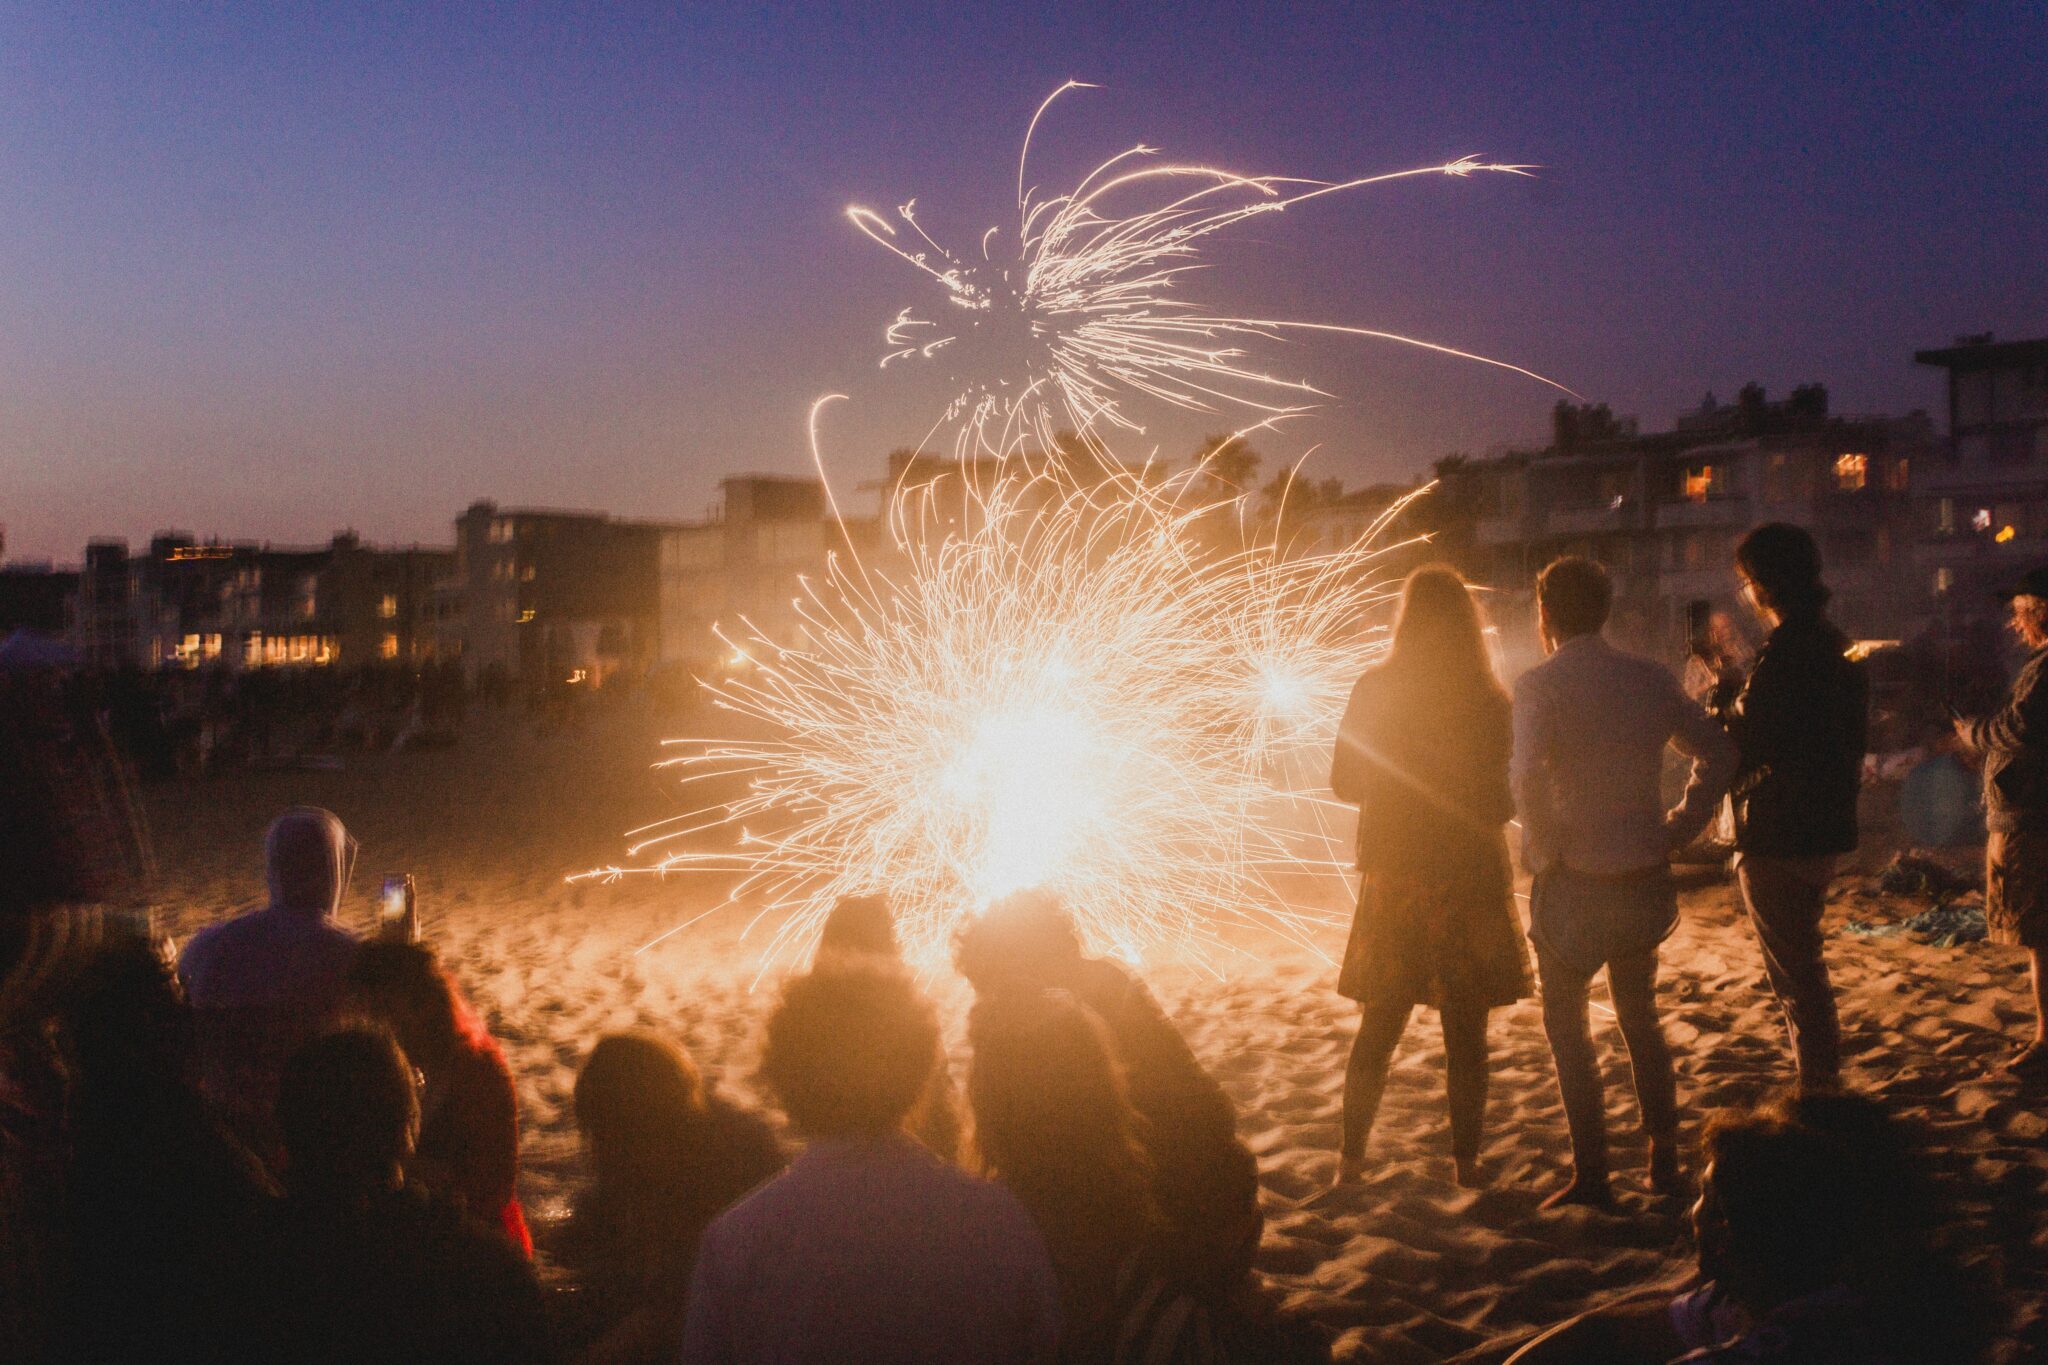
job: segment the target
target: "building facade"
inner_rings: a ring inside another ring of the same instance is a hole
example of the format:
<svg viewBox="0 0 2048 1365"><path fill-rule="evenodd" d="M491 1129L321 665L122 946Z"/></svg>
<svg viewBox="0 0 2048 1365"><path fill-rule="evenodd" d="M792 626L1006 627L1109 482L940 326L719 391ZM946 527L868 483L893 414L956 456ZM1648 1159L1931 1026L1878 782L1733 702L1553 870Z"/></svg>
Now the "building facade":
<svg viewBox="0 0 2048 1365"><path fill-rule="evenodd" d="M1916 352L1917 362L1946 371L1947 437L1914 480L1917 523L1918 591L1966 613L1982 612L1992 590L2024 568L2048 561L2048 339L2001 343L1986 335L1962 338L1952 347Z"/></svg>

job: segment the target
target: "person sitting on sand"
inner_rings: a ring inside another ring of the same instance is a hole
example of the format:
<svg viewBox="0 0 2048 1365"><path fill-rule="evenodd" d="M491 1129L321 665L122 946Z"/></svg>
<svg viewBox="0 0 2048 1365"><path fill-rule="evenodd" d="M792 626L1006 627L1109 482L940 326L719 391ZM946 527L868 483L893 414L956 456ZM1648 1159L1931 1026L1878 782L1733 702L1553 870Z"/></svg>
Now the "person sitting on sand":
<svg viewBox="0 0 2048 1365"><path fill-rule="evenodd" d="M1358 905L1337 988L1364 1008L1346 1074L1339 1180L1358 1176L1392 1057L1414 1005L1439 1009L1444 1037L1453 1156L1460 1185L1482 1184L1478 1165L1488 1078L1487 1015L1530 994L1527 955L1513 908L1505 826L1513 810L1508 786L1510 703L1493 672L1477 604L1454 569L1427 565L1406 579L1387 659L1359 678L1340 726L1330 782L1338 798L1360 805L1357 851L1361 879Z"/></svg>
<svg viewBox="0 0 2048 1365"><path fill-rule="evenodd" d="M1066 990L1104 1022L1114 1043L1134 1107L1145 1121L1142 1138L1154 1170L1154 1196L1168 1225L1176 1277L1213 1300L1225 1299L1245 1289L1263 1229L1256 1160L1237 1135L1235 1107L1143 984L1118 963L1085 956L1074 923L1055 897L1040 890L1007 896L965 927L956 943L956 966L982 999L1013 991Z"/></svg>
<svg viewBox="0 0 2048 1365"><path fill-rule="evenodd" d="M1062 1365L1106 1365L1120 1361L1215 1359L1219 1352L1210 1315L1159 1273L1164 1226L1151 1195L1149 1163L1136 1134L1139 1127L1102 1022L1063 992L1011 992L977 1002L967 1027L973 1056L968 1085L976 1152L984 1169L1019 1198L1044 1237L1060 1287Z"/></svg>
<svg viewBox="0 0 2048 1365"><path fill-rule="evenodd" d="M1989 833L1986 850L1986 918L1991 941L2025 949L2029 955L2035 1019L2034 1038L2007 1062L2007 1070L2027 1080L2048 1080L2048 679L2048 565L2029 570L2004 594L2009 604L2009 627L2031 652L2014 681L2005 707L1989 718L1955 720L1956 734L1966 748L1983 757L1985 814Z"/></svg>
<svg viewBox="0 0 2048 1365"><path fill-rule="evenodd" d="M1537 582L1538 629L1549 658L1520 677L1514 688L1511 785L1522 822L1522 859L1532 874L1530 939L1535 943L1545 1028L1553 1052L1572 1145L1575 1176L1544 1205L1611 1203L1602 1080L1588 1027L1588 987L1604 967L1618 1027L1628 1048L1643 1125L1650 1139L1650 1182L1660 1194L1680 1192L1674 1069L1655 1009L1657 947L1677 925L1677 906L1667 858L1702 832L1736 770L1736 746L1658 664L1611 648L1602 637L1613 595L1606 569L1592 560L1565 556L1545 567ZM1683 800L1667 813L1660 792L1662 762L1668 744L1694 758Z"/></svg>
<svg viewBox="0 0 2048 1365"><path fill-rule="evenodd" d="M1677 1297L1653 1293L1594 1310L1554 1328L1509 1357L1509 1365L1948 1365L1981 1360L1997 1317L1995 1303L1932 1234L1938 1212L1911 1144L1874 1101L1840 1093L1787 1091L1754 1106L1725 1109L1709 1118L1702 1140L1702 1175L1693 1217L1701 1284Z"/></svg>
<svg viewBox="0 0 2048 1365"><path fill-rule="evenodd" d="M266 834L265 851L269 898L265 907L199 931L184 949L177 969L196 1014L202 1085L233 1130L265 1161L274 1161L277 1149L271 1118L278 1073L295 1048L330 1024L340 1001L343 977L359 943L334 918L353 869L357 846L334 813L314 807L294 807L273 820Z"/></svg>
<svg viewBox="0 0 2048 1365"><path fill-rule="evenodd" d="M56 1023L68 1075L67 1124L55 1243L65 1251L48 1302L58 1333L49 1358L72 1362L159 1361L219 1362L243 1358L239 1330L250 1294L251 1242L267 1215L274 1191L259 1162L218 1124L195 1083L190 1013L168 968L153 945L138 941L101 946L65 984Z"/></svg>
<svg viewBox="0 0 2048 1365"><path fill-rule="evenodd" d="M937 1060L939 1034L935 1011L904 973L873 962L837 962L788 981L769 1021L761 1069L764 1079L809 1145L792 1166L714 1220L702 1239L689 1292L682 1360L688 1365L773 1365L857 1361L1036 1362L1047 1365L1057 1357L1058 1286L1041 1237L1014 1195L936 1158L903 1130Z"/></svg>
<svg viewBox="0 0 2048 1365"><path fill-rule="evenodd" d="M345 1008L389 1028L423 1078L421 1131L406 1173L437 1193L460 1196L475 1216L501 1226L513 1244L530 1257L533 1243L515 1190L519 1164L516 1098L509 1067L499 1046L430 948L410 943L379 941L360 946L344 980Z"/></svg>
<svg viewBox="0 0 2048 1365"><path fill-rule="evenodd" d="M261 1289L244 1308L256 1334L255 1348L242 1358L319 1365L365 1362L435 1361L447 1365L521 1365L548 1360L551 1348L540 1292L530 1266L497 1229L404 1179L420 1120L413 1068L390 1034L356 1026L308 1041L289 1061L279 1083L276 1118L285 1154L286 1196L260 1246L266 1269Z"/></svg>
<svg viewBox="0 0 2048 1365"><path fill-rule="evenodd" d="M1787 523L1770 523L1753 529L1736 548L1736 568L1746 599L1770 632L1744 685L1723 716L1741 754L1733 804L1737 878L1748 915L1757 936L1769 980L1785 1014L1801 1086L1829 1089L1840 1083L1840 1028L1820 923L1838 858L1858 844L1857 807L1868 724L1868 687L1862 665L1845 657L1850 642L1824 614L1829 593L1821 581L1821 554L1810 532Z"/></svg>
<svg viewBox="0 0 2048 1365"><path fill-rule="evenodd" d="M895 931L893 911L885 894L841 896L821 925L813 961L821 963L865 958L901 968L905 965ZM908 1125L910 1133L943 1160L958 1161L962 1154L960 1107L952 1074L943 1051Z"/></svg>
<svg viewBox="0 0 2048 1365"><path fill-rule="evenodd" d="M576 1277L581 1305L572 1332L581 1365L671 1365L681 1347L686 1301L676 1290L688 1285L700 1240L709 1222L747 1192L782 1171L787 1161L767 1122L710 1091L682 1047L650 1032L607 1034L592 1049L574 1083L574 1111L595 1178L551 1252Z"/></svg>

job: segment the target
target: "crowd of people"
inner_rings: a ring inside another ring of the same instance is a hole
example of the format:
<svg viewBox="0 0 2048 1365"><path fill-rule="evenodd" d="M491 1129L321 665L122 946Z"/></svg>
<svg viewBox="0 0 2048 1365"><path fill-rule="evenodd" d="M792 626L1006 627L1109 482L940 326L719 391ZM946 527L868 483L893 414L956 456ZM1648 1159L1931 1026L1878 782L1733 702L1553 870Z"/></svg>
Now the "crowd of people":
<svg viewBox="0 0 2048 1365"><path fill-rule="evenodd" d="M1320 1331L1281 1312L1253 1267L1264 1229L1257 1159L1239 1135L1235 1105L1130 967L1090 953L1061 903L1047 891L1020 892L964 923L953 963L973 991L964 1085L950 1073L938 1013L900 956L886 896L844 899L767 1013L759 1078L799 1151L768 1118L716 1089L674 1039L633 1031L593 1039L573 1091L590 1179L539 1251L560 1271L544 1292L518 1187L519 1115L507 1060L447 962L413 941L359 939L336 920L356 846L330 811L296 807L267 831L267 904L196 934L176 957L112 919L84 943L56 941L28 904L6 904L0 1050L0 1359L28 1361L671 1362L718 1365L917 1361L1191 1365L1328 1359ZM1741 543L1735 569L1770 635L1747 677L1704 708L1664 670L1602 641L1611 588L1597 563L1559 559L1536 584L1546 661L1503 689L1472 593L1450 569L1423 568L1407 580L1387 659L1359 681L1340 728L1331 786L1359 806L1359 906L1336 986L1363 1008L1344 1081L1338 1183L1362 1179L1391 1058L1417 1004L1440 1012L1456 1179L1482 1186L1489 1011L1538 992L1566 1117L1574 1173L1545 1204L1616 1207L1587 992L1604 971L1648 1136L1651 1191L1696 1194L1699 1280L1682 1294L1604 1306L1519 1347L1518 1361L1929 1363L1973 1359L1995 1316L1943 1270L1921 1168L1880 1106L1847 1092L1819 920L1836 859L1854 848L1865 685L1826 616L1818 553L1804 531L1764 526ZM1708 1117L1694 1173L1679 1148L1681 1100L1656 1009L1657 951L1678 917L1668 860L1704 828L1731 795L1740 892L1787 1022L1797 1086L1760 1103ZM1986 754L1992 932L2040 957L2048 942L2048 573L2015 586L2014 627L2037 651L2003 712L1957 723L1958 741ZM1507 827L1517 818L1532 886L1526 933L1515 907ZM1667 748L1691 762L1676 806L1661 793ZM2010 1064L2023 1079L2044 1069L2039 1038ZM52 901L91 899L90 888L52 886Z"/></svg>

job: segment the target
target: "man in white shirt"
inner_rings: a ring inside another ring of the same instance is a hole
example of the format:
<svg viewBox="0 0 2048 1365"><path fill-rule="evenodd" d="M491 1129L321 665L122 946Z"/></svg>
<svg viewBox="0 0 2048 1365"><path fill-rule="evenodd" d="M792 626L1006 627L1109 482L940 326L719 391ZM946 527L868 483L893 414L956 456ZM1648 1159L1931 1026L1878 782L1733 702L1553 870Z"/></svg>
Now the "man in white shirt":
<svg viewBox="0 0 2048 1365"><path fill-rule="evenodd" d="M1058 1286L1044 1244L1029 1214L1008 1190L944 1163L904 1133L904 1126L937 1064L939 1033L932 1007L900 972L879 964L829 964L789 983L769 1025L761 1072L810 1146L789 1168L719 1216L702 1238L687 1303L682 1365L923 1365L1053 1365L1058 1353Z"/></svg>
<svg viewBox="0 0 2048 1365"><path fill-rule="evenodd" d="M1650 1141L1651 1185L1662 1194L1679 1192L1675 1082L1654 999L1657 947L1676 925L1677 903L1668 868L1669 854L1699 836L1731 781L1738 761L1734 744L1659 664L1612 648L1602 637L1613 591L1605 569L1591 560L1567 556L1546 567L1537 584L1538 626L1549 658L1515 683L1511 781L1523 829L1523 862L1533 875L1530 936L1536 948L1544 1015L1571 1135L1575 1174L1545 1205L1611 1203L1602 1084L1589 1030L1587 993L1592 978L1605 968L1616 1018L1629 1052L1639 1106ZM1662 756L1669 743L1695 760L1682 802L1667 812L1661 795Z"/></svg>

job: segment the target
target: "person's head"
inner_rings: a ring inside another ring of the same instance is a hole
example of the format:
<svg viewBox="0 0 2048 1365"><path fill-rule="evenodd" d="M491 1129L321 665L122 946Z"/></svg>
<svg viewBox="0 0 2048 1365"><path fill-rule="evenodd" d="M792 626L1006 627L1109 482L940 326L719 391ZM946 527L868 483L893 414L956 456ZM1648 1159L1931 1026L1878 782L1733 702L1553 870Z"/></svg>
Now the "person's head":
<svg viewBox="0 0 2048 1365"><path fill-rule="evenodd" d="M285 1181L293 1191L396 1187L417 1139L420 1117L416 1075L396 1040L385 1030L353 1026L317 1037L300 1047L286 1063L279 1083L275 1115L286 1158Z"/></svg>
<svg viewBox="0 0 2048 1365"><path fill-rule="evenodd" d="M2010 587L2000 594L2007 604L2007 628L2030 649L2038 649L2048 644L2048 565L2028 570Z"/></svg>
<svg viewBox="0 0 2048 1365"><path fill-rule="evenodd" d="M822 924L815 955L820 960L832 954L851 954L898 960L901 955L895 932L893 914L886 896L879 894L841 896Z"/></svg>
<svg viewBox="0 0 2048 1365"><path fill-rule="evenodd" d="M794 1126L811 1138L873 1138L900 1131L928 1083L938 1061L939 1030L934 1009L902 970L870 959L832 962L789 980L769 1021L760 1073Z"/></svg>
<svg viewBox="0 0 2048 1365"><path fill-rule="evenodd" d="M1083 949L1075 924L1055 893L1035 887L1000 899L964 926L955 941L955 967L980 995L1007 986L1035 990L1067 984L1083 960Z"/></svg>
<svg viewBox="0 0 2048 1365"><path fill-rule="evenodd" d="M1113 1046L1101 1021L1064 991L1019 992L982 998L970 1014L969 1035L973 1056L967 1090L973 1120L975 1148L988 1172L1008 1185L1053 1234L1142 1236L1152 1218L1146 1158L1137 1137L1140 1121L1131 1106Z"/></svg>
<svg viewBox="0 0 2048 1365"><path fill-rule="evenodd" d="M1472 591L1454 568L1434 563L1414 570L1404 583L1393 631L1389 659L1391 666L1427 681L1430 686L1460 693L1499 686L1486 645L1483 620Z"/></svg>
<svg viewBox="0 0 2048 1365"><path fill-rule="evenodd" d="M271 822L265 840L266 872L271 906L331 916L338 908L355 861L356 845L336 815L324 809L304 806L291 808Z"/></svg>
<svg viewBox="0 0 2048 1365"><path fill-rule="evenodd" d="M1605 625L1612 607L1613 589L1607 569L1596 561L1580 556L1566 556L1551 561L1538 576L1536 591L1539 631L1546 646L1553 649L1574 638L1597 634Z"/></svg>
<svg viewBox="0 0 2048 1365"><path fill-rule="evenodd" d="M1785 523L1768 523L1751 530L1736 547L1734 564L1743 595L1760 618L1769 621L1796 614L1821 611L1829 595L1821 580L1822 564L1817 542L1805 529Z"/></svg>
<svg viewBox="0 0 2048 1365"><path fill-rule="evenodd" d="M110 1100L139 1099L165 1082L178 1083L187 1078L192 1038L190 1014L175 976L161 955L146 942L109 943L95 950L63 988L60 1021L69 1070L82 1091Z"/></svg>
<svg viewBox="0 0 2048 1365"><path fill-rule="evenodd" d="M433 951L422 945L389 941L371 941L356 948L343 983L346 1007L391 1030L410 1058L427 1067L445 1056L461 1041L461 1013L454 988Z"/></svg>
<svg viewBox="0 0 2048 1365"><path fill-rule="evenodd" d="M1910 1168L1885 1116L1870 1100L1840 1095L1771 1098L1758 1105L1723 1110L1709 1118L1702 1140L1702 1179L1693 1215L1702 1272L1720 1282L1740 1302L1758 1310L1853 1278L1858 1259L1884 1240L1888 1204L1908 1198L1904 1185Z"/></svg>
<svg viewBox="0 0 2048 1365"><path fill-rule="evenodd" d="M574 1112L600 1182L637 1181L659 1167L705 1111L704 1087L697 1068L681 1046L650 1032L608 1034L596 1043L579 1073L574 1086Z"/></svg>

